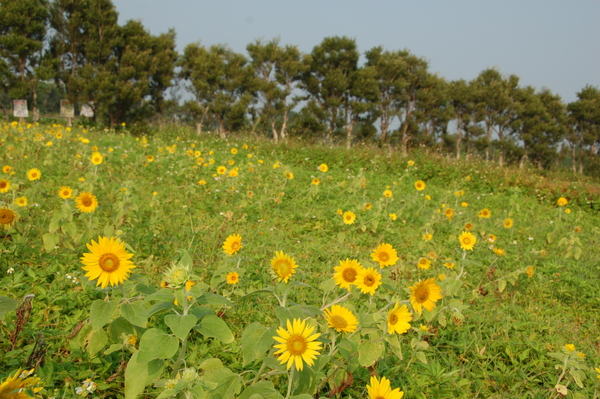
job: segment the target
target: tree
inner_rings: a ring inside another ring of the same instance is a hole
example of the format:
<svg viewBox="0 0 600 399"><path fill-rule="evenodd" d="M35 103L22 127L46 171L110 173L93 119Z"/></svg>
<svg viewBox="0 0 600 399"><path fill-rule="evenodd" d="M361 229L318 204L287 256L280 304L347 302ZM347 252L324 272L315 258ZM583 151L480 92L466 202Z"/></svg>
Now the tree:
<svg viewBox="0 0 600 399"><path fill-rule="evenodd" d="M44 74L46 66L43 62L44 58L44 43L48 22L48 4L46 0L0 0L0 74L4 74L3 86L9 91L9 95L13 98L32 98L34 114L37 115L37 100L36 89L40 76Z"/></svg>
<svg viewBox="0 0 600 399"><path fill-rule="evenodd" d="M472 83L476 97L475 103L485 124L487 144L485 150L486 160L489 160L489 150L492 139L492 135L496 134L499 150L499 164L503 165L505 139L518 128L518 123L517 116L519 104L516 100L516 96L519 80L516 75L511 75L507 78L503 78L501 74L495 69L486 69L480 73L478 77Z"/></svg>
<svg viewBox="0 0 600 399"><path fill-rule="evenodd" d="M478 122L476 116L473 92L471 84L461 79L450 83L449 90L449 100L452 113L456 125L455 142L455 149L456 159L460 159L463 140L468 139L470 130L472 133L472 127ZM470 147L470 141L466 144Z"/></svg>
<svg viewBox="0 0 600 399"><path fill-rule="evenodd" d="M584 151L589 151L589 155L591 159L597 156L597 145L600 144L600 89L587 84L581 91L577 93L577 100L568 105L568 109L571 122L571 132L567 137L572 149L573 167L573 171L577 172L577 162L579 162L579 173L583 173L583 165Z"/></svg>
<svg viewBox="0 0 600 399"><path fill-rule="evenodd" d="M162 124L165 102L165 94L168 89L173 86L173 80L175 77L175 67L178 57L175 40L176 36L175 29L171 29L167 32L151 38L152 60L153 67L149 79L150 96L154 114L158 116Z"/></svg>
<svg viewBox="0 0 600 399"><path fill-rule="evenodd" d="M414 121L418 128L418 136L416 139L420 144L428 148L436 144L440 136L446 133L448 124L452 116L453 112L450 102L449 91L449 85L444 79L432 74L428 74L422 89L418 91L416 105L413 115Z"/></svg>

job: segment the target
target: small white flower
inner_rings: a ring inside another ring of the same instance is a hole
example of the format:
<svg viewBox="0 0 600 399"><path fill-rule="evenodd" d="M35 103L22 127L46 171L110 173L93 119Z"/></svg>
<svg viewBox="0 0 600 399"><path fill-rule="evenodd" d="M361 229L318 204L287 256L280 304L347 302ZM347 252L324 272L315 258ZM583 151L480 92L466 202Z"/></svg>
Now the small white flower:
<svg viewBox="0 0 600 399"><path fill-rule="evenodd" d="M14 272L14 268L10 267L7 271L8 274L12 274Z"/></svg>
<svg viewBox="0 0 600 399"><path fill-rule="evenodd" d="M534 239L531 235L528 239L531 241L535 240Z"/></svg>

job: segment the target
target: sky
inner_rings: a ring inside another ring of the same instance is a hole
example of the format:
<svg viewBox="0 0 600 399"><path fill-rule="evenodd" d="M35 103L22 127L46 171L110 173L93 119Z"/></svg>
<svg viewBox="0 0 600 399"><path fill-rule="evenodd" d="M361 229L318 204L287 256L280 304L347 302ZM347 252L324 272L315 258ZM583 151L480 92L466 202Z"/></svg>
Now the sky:
<svg viewBox="0 0 600 399"><path fill-rule="evenodd" d="M379 45L388 50L406 50L429 61L429 70L450 81L459 79L472 80L486 68L496 68L504 75L518 75L521 86L532 86L537 89L548 88L566 103L577 100L576 94L588 84L600 88L600 1L591 0L313 0L112 0L119 14L119 24L138 19L152 35L157 35L173 28L177 35L177 47L180 52L188 44L198 42L207 47L214 44L226 44L233 50L246 55L246 46L258 39L268 41L278 37L282 45L296 45L304 53L308 53L326 37L343 36L354 38L361 53Z"/></svg>

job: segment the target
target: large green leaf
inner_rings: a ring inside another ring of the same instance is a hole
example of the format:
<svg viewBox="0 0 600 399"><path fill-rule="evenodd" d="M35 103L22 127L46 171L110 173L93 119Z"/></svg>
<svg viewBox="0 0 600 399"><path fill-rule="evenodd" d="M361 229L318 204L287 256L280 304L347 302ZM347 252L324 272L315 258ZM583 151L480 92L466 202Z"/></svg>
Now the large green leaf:
<svg viewBox="0 0 600 399"><path fill-rule="evenodd" d="M279 392L275 390L273 383L270 381L261 381L257 383L246 388L237 399L258 399L262 398L271 399L282 399L283 397Z"/></svg>
<svg viewBox="0 0 600 399"><path fill-rule="evenodd" d="M166 359L171 357L176 353L179 346L179 340L175 336L167 334L161 330L156 328L151 328L144 333L141 338L138 354L138 358L140 362L148 362L154 359Z"/></svg>
<svg viewBox="0 0 600 399"><path fill-rule="evenodd" d="M18 301L15 300L11 298L4 296L0 296L0 319L2 319L6 313L10 312L16 309L18 305Z"/></svg>
<svg viewBox="0 0 600 399"><path fill-rule="evenodd" d="M145 387L160 377L162 373L164 365L164 360L156 359L149 362L140 362L138 358L140 352L138 351L133 354L128 363L125 373L125 399L135 399L144 391Z"/></svg>
<svg viewBox="0 0 600 399"><path fill-rule="evenodd" d="M90 322L94 330L98 330L104 326L105 324L109 322L118 306L118 301L111 301L97 300L92 303L90 313Z"/></svg>
<svg viewBox="0 0 600 399"><path fill-rule="evenodd" d="M134 325L140 327L145 328L147 324L147 318L145 315L146 310L141 304L133 302L135 303L124 303L120 308L121 314L130 322Z"/></svg>
<svg viewBox="0 0 600 399"><path fill-rule="evenodd" d="M379 341L380 342L364 342L359 345L359 363L364 367L368 367L373 365L380 357L383 352L384 346L383 342Z"/></svg>
<svg viewBox="0 0 600 399"><path fill-rule="evenodd" d="M227 368L221 368L219 369L205 373L202 379L209 384L211 383L216 384L216 388L208 392L205 399L234 399L241 388L241 379L239 375L234 373Z"/></svg>
<svg viewBox="0 0 600 399"><path fill-rule="evenodd" d="M181 315L172 314L165 316L164 320L171 330L179 339L183 341L188 334L191 329L196 325L197 321L196 316L190 314L186 315Z"/></svg>
<svg viewBox="0 0 600 399"><path fill-rule="evenodd" d="M234 339L232 332L224 321L215 315L209 315L204 317L196 328L197 330L205 336L210 337L216 338L220 340L225 343L231 343Z"/></svg>
<svg viewBox="0 0 600 399"><path fill-rule="evenodd" d="M274 327L267 328L263 326L258 322L254 322L245 329L242 334L241 342L243 362L244 366L262 357L267 350L271 347L274 341L272 337L276 335Z"/></svg>

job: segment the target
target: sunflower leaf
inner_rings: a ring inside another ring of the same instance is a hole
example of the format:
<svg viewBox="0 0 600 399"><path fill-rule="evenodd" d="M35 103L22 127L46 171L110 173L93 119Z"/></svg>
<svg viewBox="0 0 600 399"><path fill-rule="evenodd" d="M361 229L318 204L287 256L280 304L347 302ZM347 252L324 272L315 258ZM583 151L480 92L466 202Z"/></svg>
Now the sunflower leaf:
<svg viewBox="0 0 600 399"><path fill-rule="evenodd" d="M227 344L228 343L233 342L234 338L231 331L227 325L222 319L215 315L208 315L201 320L201 322L194 328L205 336L210 337L216 338Z"/></svg>
<svg viewBox="0 0 600 399"><path fill-rule="evenodd" d="M164 361L162 360L156 359L149 362L143 362L138 360L140 352L138 351L133 354L128 363L125 373L125 399L135 399L144 391L145 387L153 381L159 378L164 367Z"/></svg>
<svg viewBox="0 0 600 399"><path fill-rule="evenodd" d="M112 317L118 306L118 301L111 301L97 300L92 303L90 311L90 322L92 326L94 331L96 331L103 327Z"/></svg>
<svg viewBox="0 0 600 399"><path fill-rule="evenodd" d="M16 309L18 305L18 301L15 300L11 298L4 296L0 296L0 319L2 319L6 313L10 312Z"/></svg>
<svg viewBox="0 0 600 399"><path fill-rule="evenodd" d="M360 344L358 352L359 363L364 367L368 367L373 365L380 357L383 352L384 346L383 342L369 342L367 341Z"/></svg>
<svg viewBox="0 0 600 399"><path fill-rule="evenodd" d="M276 334L274 327L267 328L256 322L251 324L242 332L241 345L243 361L244 366L262 357L266 351L270 348L274 341L273 338Z"/></svg>
<svg viewBox="0 0 600 399"><path fill-rule="evenodd" d="M196 324L197 322L197 317L191 314L185 315L181 315L172 314L165 316L164 321L171 330L182 342L191 330Z"/></svg>
<svg viewBox="0 0 600 399"><path fill-rule="evenodd" d="M140 344L138 354L139 362L148 362L155 359L168 359L174 355L179 347L179 340L175 336L167 334L161 330L155 328L151 328L144 333L140 340Z"/></svg>

